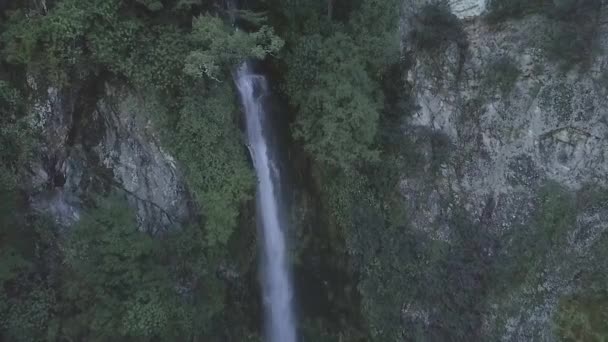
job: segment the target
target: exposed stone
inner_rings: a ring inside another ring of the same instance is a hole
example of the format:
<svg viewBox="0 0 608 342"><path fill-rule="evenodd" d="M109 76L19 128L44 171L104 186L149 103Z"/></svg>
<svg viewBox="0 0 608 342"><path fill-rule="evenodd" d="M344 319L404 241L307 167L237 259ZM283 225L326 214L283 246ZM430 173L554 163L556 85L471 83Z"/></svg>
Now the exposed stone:
<svg viewBox="0 0 608 342"><path fill-rule="evenodd" d="M485 11L486 4L486 0L450 0L449 2L452 12L458 17L464 19L478 16Z"/></svg>
<svg viewBox="0 0 608 342"><path fill-rule="evenodd" d="M117 186L128 194L133 205L137 210L138 222L148 230L156 231L187 220L190 215L188 194L173 157L163 150L154 134L149 116L144 111L149 107L142 98L123 88L114 88L106 86L106 97L98 102L96 115L103 117L107 127L102 141L94 148L103 166L111 170Z"/></svg>
<svg viewBox="0 0 608 342"><path fill-rule="evenodd" d="M412 226L439 240L449 241L451 227L446 224L455 207L466 210L472 221L492 231L498 238L511 230L527 227L538 204L538 188L547 181L554 181L575 192L589 184L608 187L608 86L601 86L602 73L608 66L608 55L600 53L586 70L575 68L567 72L544 57L536 32L543 32L548 20L541 16L531 16L501 25L501 29L490 28L481 20L474 19L462 21L469 43L464 54L455 43L431 57L414 52L407 43L408 15L403 18L404 50L413 56L415 64L407 78L412 87L417 109L406 125L405 134L414 139L424 156L440 152L429 149L426 136L439 133L450 138L446 146L447 159L439 172L403 176L401 187ZM579 211L576 227L571 227L568 247L559 253L559 260L550 260L540 279L523 284L504 298L490 300L491 310L484 319L483 330L505 341L555 341L552 317L560 297L574 291L572 280L576 272L576 263L561 266L562 259L583 260L590 247L608 228L608 203L604 203L600 209ZM493 84L487 84L487 75L493 62L506 56L519 68L519 75L510 92L503 93ZM450 1L451 8L457 16L469 18L483 12L484 1ZM608 15L604 12L598 40L601 46L608 46ZM425 1L404 1L412 16ZM421 168L428 169L433 157L427 157Z"/></svg>
<svg viewBox="0 0 608 342"><path fill-rule="evenodd" d="M44 143L39 147L38 158L31 164L31 202L33 207L49 214L61 225L68 226L77 221L83 208L90 205L95 197L113 191L124 193L135 210L140 229L153 233L159 233L192 219L193 213L187 189L174 159L161 148L149 121L150 116L145 112L148 107L143 99L126 87L116 87L105 84L100 90L98 84L92 88L83 87L72 89L70 93L64 93L50 87L47 95L33 107L37 118L36 123L44 134Z"/></svg>
<svg viewBox="0 0 608 342"><path fill-rule="evenodd" d="M548 61L539 58L534 46L528 46L520 37L537 26L540 18L530 18L529 22L521 22L503 31L492 31L477 21L465 27L471 42L461 75L454 73L454 69L443 65L440 73L433 71L437 66L434 61L420 60L409 76L414 86L415 97L418 108L408 124L441 132L451 139L451 163L455 173L449 177L458 183L463 199L469 203L461 203L478 213L486 196L533 191L540 182L550 178L574 190L591 181L605 185L608 181L608 126L605 121L608 114L608 104L604 95L599 91L591 77L575 77L563 73ZM541 75L520 75L510 94L502 95L483 85L487 65L493 60L508 54L522 71L529 67L531 58L546 66ZM447 49L444 58L445 64L457 64L456 51ZM520 56L511 52L524 51ZM436 79L437 74L443 75L443 79Z"/></svg>

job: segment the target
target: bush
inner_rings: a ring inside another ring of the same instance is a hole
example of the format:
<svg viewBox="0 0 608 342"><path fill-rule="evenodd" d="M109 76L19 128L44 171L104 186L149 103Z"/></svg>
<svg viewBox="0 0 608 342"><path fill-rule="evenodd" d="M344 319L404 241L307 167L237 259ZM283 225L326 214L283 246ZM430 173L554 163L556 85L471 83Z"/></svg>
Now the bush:
<svg viewBox="0 0 608 342"><path fill-rule="evenodd" d="M573 295L560 300L558 311L555 320L556 325L555 329L561 341L604 341L608 339L608 293L604 291L599 293Z"/></svg>
<svg viewBox="0 0 608 342"><path fill-rule="evenodd" d="M567 245L568 232L575 227L577 214L576 199L568 190L553 182L549 182L539 189L539 203L529 226L521 227L511 230L503 240L508 241L500 253L500 258L496 263L500 266L496 271L497 292L506 291L525 282L538 274L546 265L553 252L561 250Z"/></svg>
<svg viewBox="0 0 608 342"><path fill-rule="evenodd" d="M598 81L600 85L604 90L608 91L608 70L603 70L598 79Z"/></svg>
<svg viewBox="0 0 608 342"><path fill-rule="evenodd" d="M596 33L598 24L598 14L602 4L602 0L492 0L488 5L488 13L485 19L490 23L497 23L509 19L531 14L543 14L551 20L549 30L543 34L543 44L548 58L559 62L563 68L567 69L572 66L589 60L593 53Z"/></svg>
<svg viewBox="0 0 608 342"><path fill-rule="evenodd" d="M547 13L550 17L562 20L578 21L584 16L597 14L602 4L602 0L552 0L547 6Z"/></svg>
<svg viewBox="0 0 608 342"><path fill-rule="evenodd" d="M568 69L575 65L583 63L589 62L595 50L595 42L597 25L597 21L591 18L585 19L581 19L572 22L560 20L553 23L545 35L544 46L545 52L548 58L559 63L562 68Z"/></svg>
<svg viewBox="0 0 608 342"><path fill-rule="evenodd" d="M486 20L491 23L497 23L508 19L521 17L526 15L535 14L544 14L552 18L561 19L576 18L581 14L597 10L601 5L601 0L490 0L487 6L487 11Z"/></svg>
<svg viewBox="0 0 608 342"><path fill-rule="evenodd" d="M578 287L577 291L560 298L559 305L554 316L555 331L561 341L608 341L608 276L606 258L608 254L608 236L605 232L586 252L588 257L581 261L574 279ZM596 189L583 191L583 201L594 198L598 200L593 204L607 205L608 192L604 189Z"/></svg>
<svg viewBox="0 0 608 342"><path fill-rule="evenodd" d="M233 119L233 114L237 110L229 87L221 84L208 90L209 98L201 98L195 91L184 97L183 104L171 144L177 157L182 163L190 189L194 191L194 197L203 208L205 215L205 223L208 244L226 243L237 225L240 204L249 199L254 185L254 179L246 159L246 154L239 136L238 128Z"/></svg>
<svg viewBox="0 0 608 342"><path fill-rule="evenodd" d="M305 148L317 162L324 165L347 169L365 162L377 159L377 152L371 147L376 137L381 105L377 95L378 84L361 66L366 64L367 60L353 38L345 34L337 33L326 39L322 39L317 35L300 39L297 46L288 58L288 63L294 66L287 71L287 90L294 105L298 106L298 115L294 127L294 136L303 141Z"/></svg>
<svg viewBox="0 0 608 342"><path fill-rule="evenodd" d="M485 82L488 88L499 90L504 95L508 94L512 89L516 82L520 74L520 70L513 59L507 56L501 56L490 64L486 72L486 78Z"/></svg>
<svg viewBox="0 0 608 342"><path fill-rule="evenodd" d="M18 185L18 173L28 161L30 156L33 139L33 131L28 122L29 118L25 115L23 95L6 82L0 80L0 187L12 189Z"/></svg>
<svg viewBox="0 0 608 342"><path fill-rule="evenodd" d="M461 22L450 10L447 6L436 4L430 4L423 7L420 12L415 18L415 23L414 28L410 33L410 39L413 41L416 48L423 51L435 51L447 47L448 43L455 42L461 47L465 47L467 42L465 33L462 28Z"/></svg>
<svg viewBox="0 0 608 342"><path fill-rule="evenodd" d="M497 23L504 20L512 18L523 17L521 16L537 13L541 13L543 10L551 0L491 0L488 4L488 13L485 19L490 23Z"/></svg>

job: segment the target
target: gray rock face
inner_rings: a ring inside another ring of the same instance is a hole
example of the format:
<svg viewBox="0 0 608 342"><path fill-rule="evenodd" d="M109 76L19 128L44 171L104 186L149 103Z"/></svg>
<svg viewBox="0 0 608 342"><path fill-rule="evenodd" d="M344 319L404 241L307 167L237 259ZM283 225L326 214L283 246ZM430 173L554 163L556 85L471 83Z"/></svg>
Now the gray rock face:
<svg viewBox="0 0 608 342"><path fill-rule="evenodd" d="M608 180L608 91L597 78L608 62L608 58L599 56L589 71L573 70L565 74L554 64L544 59L527 32L539 31L544 21L536 16L500 31L492 31L478 21L465 26L470 43L460 74L457 73L460 56L455 45L447 50L438 62L419 56L417 64L408 77L414 88L414 96L419 108L408 123L412 127L422 127L449 137L451 160L446 166L446 177L454 176L452 189L468 195L462 199L473 212L480 213L488 195L499 199L501 195L528 191L540 182L549 179L575 190L588 183L606 184ZM502 58L509 58L519 70L517 79L508 93L502 93L495 84L487 84L487 74L494 72L491 65Z"/></svg>
<svg viewBox="0 0 608 342"><path fill-rule="evenodd" d="M473 19L462 23L470 43L465 51L453 44L435 56L411 50L415 63L408 76L417 108L404 129L421 147L428 168L437 153L446 154L433 176L426 173L403 176L401 190L408 206L412 225L437 239L450 241L450 227L445 223L455 207L464 208L472 220L500 235L528 224L538 201L537 189L546 181L554 181L575 192L588 184L608 186L608 82L602 78L608 68L608 54L604 53L594 58L589 68L576 67L566 72L544 57L539 38L547 24L545 17L530 16L518 21L505 23L499 30L490 28L481 20ZM494 303L495 312L485 318L486 329L499 329L502 341L554 340L551 321L559 297L572 291L573 270L558 267L547 271L541 287L531 288L524 286L502 302ZM587 249L600 234L608 230L607 209L579 213L574 235L584 231L585 238L571 238L569 250L563 256L583 258ZM516 78L505 91L491 77L502 60L516 67ZM608 48L608 14L603 10L598 44ZM438 135L450 142L442 144L442 151L437 151L433 141ZM405 35L408 29L408 18L403 18L402 29ZM462 8L482 1L461 1ZM406 6L418 6L421 1L405 1ZM451 4L454 11L459 5L454 0ZM410 50L410 45L406 42L403 49Z"/></svg>
<svg viewBox="0 0 608 342"><path fill-rule="evenodd" d="M449 4L453 13L458 17L464 19L470 18L478 16L484 12L486 7L486 0L450 0Z"/></svg>
<svg viewBox="0 0 608 342"><path fill-rule="evenodd" d="M189 199L183 180L173 157L163 150L154 135L148 115L141 112L149 106L142 99L124 89L116 89L108 87L105 94L109 95L98 103L96 114L100 117L105 117L106 125L113 129L106 129L103 139L94 149L101 161L102 165L111 170L117 186L128 194L132 203L136 207L139 222L141 226L154 231L167 228L174 224L188 220L190 216Z"/></svg>
<svg viewBox="0 0 608 342"><path fill-rule="evenodd" d="M173 158L163 150L154 134L146 111L149 107L142 98L126 87L115 87L105 84L101 90L100 85L71 89L72 94L49 88L48 95L34 107L37 123L44 135L44 143L40 148L37 161L32 164L32 192L31 201L34 208L49 214L65 227L77 221L83 209L88 206L95 197L113 191L123 193L136 212L140 229L156 234L186 222L194 216L185 183Z"/></svg>

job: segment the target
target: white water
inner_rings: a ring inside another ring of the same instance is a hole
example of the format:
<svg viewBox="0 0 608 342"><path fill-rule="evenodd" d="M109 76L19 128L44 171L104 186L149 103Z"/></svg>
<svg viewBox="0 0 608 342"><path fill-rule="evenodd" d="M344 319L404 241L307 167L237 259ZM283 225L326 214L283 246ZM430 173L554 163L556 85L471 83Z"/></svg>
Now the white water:
<svg viewBox="0 0 608 342"><path fill-rule="evenodd" d="M262 281L263 297L266 316L266 334L269 342L296 342L294 316L292 306L292 290L287 262L287 254L284 233L281 227L278 198L279 177L278 170L274 165L272 158L271 150L268 145L268 130L271 126L266 124L266 114L263 101L264 96L269 93L265 76L253 74L246 62L237 71L236 82L245 112L246 118L248 142L258 180L257 197L258 213L262 227L263 236Z"/></svg>

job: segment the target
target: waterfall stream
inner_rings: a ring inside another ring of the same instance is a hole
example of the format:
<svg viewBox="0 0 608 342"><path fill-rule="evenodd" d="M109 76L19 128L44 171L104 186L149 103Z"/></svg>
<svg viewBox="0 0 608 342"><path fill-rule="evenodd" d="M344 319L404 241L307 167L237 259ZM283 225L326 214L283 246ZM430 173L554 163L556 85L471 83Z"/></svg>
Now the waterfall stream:
<svg viewBox="0 0 608 342"><path fill-rule="evenodd" d="M235 81L239 91L246 117L248 145L253 160L258 182L257 187L257 209L263 237L262 243L264 252L261 261L263 298L265 310L266 334L269 342L295 342L296 338L292 300L292 287L290 281L286 243L284 233L281 222L279 194L280 174L273 159L274 151L268 143L271 131L264 105L264 97L269 94L266 78L262 75L253 73L248 63L244 63L237 69Z"/></svg>

